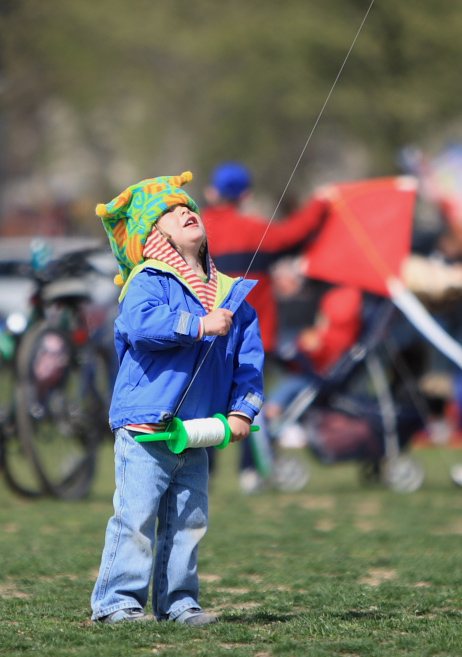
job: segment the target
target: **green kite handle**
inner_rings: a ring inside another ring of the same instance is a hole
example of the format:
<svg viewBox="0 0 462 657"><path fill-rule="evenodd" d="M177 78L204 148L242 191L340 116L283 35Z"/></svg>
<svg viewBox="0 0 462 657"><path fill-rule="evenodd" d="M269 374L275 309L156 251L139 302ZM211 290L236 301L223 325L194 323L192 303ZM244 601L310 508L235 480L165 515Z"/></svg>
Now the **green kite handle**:
<svg viewBox="0 0 462 657"><path fill-rule="evenodd" d="M231 430L227 418L223 414L217 413L212 417L219 419L223 423L225 431L225 436L223 442L219 445L214 446L217 449L223 449L229 444L231 437Z"/></svg>
<svg viewBox="0 0 462 657"><path fill-rule="evenodd" d="M140 434L133 439L137 442L142 442L159 441L163 440L167 441L167 445L172 453L179 454L186 448L188 436L183 423L179 418L174 417L169 424L166 432L151 434Z"/></svg>
<svg viewBox="0 0 462 657"><path fill-rule="evenodd" d="M172 432L160 432L162 433L148 434L140 434L134 437L135 442L148 442L166 440L166 441L172 439L173 435Z"/></svg>
<svg viewBox="0 0 462 657"><path fill-rule="evenodd" d="M142 434L135 436L134 440L137 442L167 441L167 446L173 453L178 454L186 450L188 437L184 424L179 418L174 417L170 422L165 432L150 434ZM223 423L225 431L225 437L221 444L214 446L218 449L223 449L229 444L231 437L231 431L227 419L224 415L217 413L213 417L219 419ZM250 432L258 431L260 427L255 425L250 428Z"/></svg>

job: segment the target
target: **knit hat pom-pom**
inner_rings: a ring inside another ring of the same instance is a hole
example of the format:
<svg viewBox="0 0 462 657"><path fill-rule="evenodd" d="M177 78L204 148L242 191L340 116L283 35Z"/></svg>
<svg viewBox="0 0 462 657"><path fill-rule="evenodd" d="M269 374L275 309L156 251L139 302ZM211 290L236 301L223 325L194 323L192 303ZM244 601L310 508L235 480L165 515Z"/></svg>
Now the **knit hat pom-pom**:
<svg viewBox="0 0 462 657"><path fill-rule="evenodd" d="M119 287L123 287L124 285L124 280L121 274L120 273L115 276L114 281L115 285Z"/></svg>
<svg viewBox="0 0 462 657"><path fill-rule="evenodd" d="M107 209L105 204L101 203L97 205L95 211L97 216L99 216L101 218L105 218L108 214Z"/></svg>
<svg viewBox="0 0 462 657"><path fill-rule="evenodd" d="M181 177L181 186L183 186L183 185L191 182L193 178L193 176L192 172L188 171L182 173L180 179Z"/></svg>

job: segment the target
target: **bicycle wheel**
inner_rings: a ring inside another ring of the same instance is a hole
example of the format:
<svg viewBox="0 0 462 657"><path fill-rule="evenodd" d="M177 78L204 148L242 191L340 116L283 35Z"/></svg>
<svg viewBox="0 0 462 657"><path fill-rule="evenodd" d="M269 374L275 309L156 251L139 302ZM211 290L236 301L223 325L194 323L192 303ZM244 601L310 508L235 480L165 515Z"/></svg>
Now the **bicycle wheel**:
<svg viewBox="0 0 462 657"><path fill-rule="evenodd" d="M71 341L69 335L42 322L31 328L25 336L18 349L18 382L16 388L16 417L19 435L25 450L32 462L46 492L60 498L77 499L86 495L89 491L94 477L97 449L100 442L100 425L101 403L93 384L93 377L89 375L88 363L92 363L91 355L85 347L77 347Z"/></svg>
<svg viewBox="0 0 462 657"><path fill-rule="evenodd" d="M42 483L30 459L18 437L14 417L13 400L13 377L10 368L0 371L0 388L7 403L0 405L0 464L4 474L5 481L14 492L27 497L40 497L43 493Z"/></svg>

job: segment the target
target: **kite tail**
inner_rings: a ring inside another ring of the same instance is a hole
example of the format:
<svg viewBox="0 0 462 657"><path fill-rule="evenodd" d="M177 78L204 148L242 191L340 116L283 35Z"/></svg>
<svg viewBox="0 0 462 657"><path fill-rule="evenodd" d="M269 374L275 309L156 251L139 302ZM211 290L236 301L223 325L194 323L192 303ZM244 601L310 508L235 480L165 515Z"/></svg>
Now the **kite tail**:
<svg viewBox="0 0 462 657"><path fill-rule="evenodd" d="M405 288L398 279L391 278L387 280L387 286L390 293L391 299L396 307L404 314L414 327L426 338L441 352L462 369L462 346L440 326L414 294Z"/></svg>

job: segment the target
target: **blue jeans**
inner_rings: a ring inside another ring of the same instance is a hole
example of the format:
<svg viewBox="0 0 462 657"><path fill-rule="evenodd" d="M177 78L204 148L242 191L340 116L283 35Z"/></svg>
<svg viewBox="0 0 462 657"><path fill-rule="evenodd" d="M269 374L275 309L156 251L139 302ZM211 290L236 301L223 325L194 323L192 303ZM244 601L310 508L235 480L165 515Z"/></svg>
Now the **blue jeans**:
<svg viewBox="0 0 462 657"><path fill-rule="evenodd" d="M197 568L198 546L208 527L208 471L207 454L205 448L191 448L176 456L169 450L165 441L137 443L125 429L118 429L116 433L115 452L116 490L114 496L114 515L108 522L100 572L92 594L92 619L96 620L118 610L132 608L144 609L147 603L153 567L153 553L157 536L157 544L153 580L153 611L159 620L174 619L187 609L198 606L199 586Z"/></svg>

